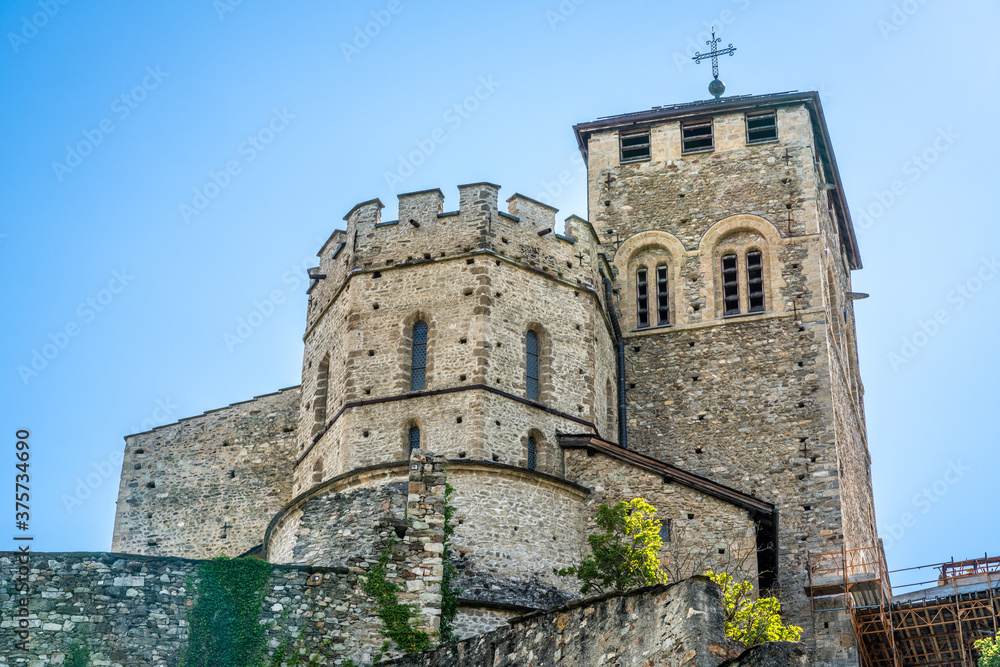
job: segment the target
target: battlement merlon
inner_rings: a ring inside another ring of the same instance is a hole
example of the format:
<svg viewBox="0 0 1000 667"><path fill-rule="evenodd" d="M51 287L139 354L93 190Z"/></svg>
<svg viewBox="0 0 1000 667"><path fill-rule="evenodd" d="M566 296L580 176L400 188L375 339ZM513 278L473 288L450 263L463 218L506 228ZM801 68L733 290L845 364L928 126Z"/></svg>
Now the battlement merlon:
<svg viewBox="0 0 1000 667"><path fill-rule="evenodd" d="M445 195L437 188L398 195L398 219L383 220L381 201L376 198L357 204L345 216L347 230L334 233L321 249L319 274L325 276L327 284L339 283L346 273L359 270L379 270L386 267L412 264L485 250L557 275L576 284L598 287L599 242L591 224L575 215L566 220L565 234L556 233L556 208L517 193L507 199L507 213L498 209L499 185L487 182L458 185L459 205L457 210L445 211Z"/></svg>

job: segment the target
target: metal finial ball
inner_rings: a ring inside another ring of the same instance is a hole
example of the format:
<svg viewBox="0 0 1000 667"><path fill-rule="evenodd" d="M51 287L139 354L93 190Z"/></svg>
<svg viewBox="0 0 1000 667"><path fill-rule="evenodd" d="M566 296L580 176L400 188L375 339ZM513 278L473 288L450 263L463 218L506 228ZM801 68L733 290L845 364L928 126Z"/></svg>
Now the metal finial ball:
<svg viewBox="0 0 1000 667"><path fill-rule="evenodd" d="M720 79L715 79L709 84L708 88L709 92L716 98L718 98L723 94L725 90L725 85Z"/></svg>

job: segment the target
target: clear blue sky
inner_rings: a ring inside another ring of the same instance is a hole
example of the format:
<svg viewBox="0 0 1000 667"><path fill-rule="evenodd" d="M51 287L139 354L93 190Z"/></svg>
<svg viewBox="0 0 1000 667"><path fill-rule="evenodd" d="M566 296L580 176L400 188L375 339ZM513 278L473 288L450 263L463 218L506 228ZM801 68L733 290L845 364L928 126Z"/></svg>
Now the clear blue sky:
<svg viewBox="0 0 1000 667"><path fill-rule="evenodd" d="M854 274L855 288L873 296L856 304L878 517L883 537L899 523L888 557L894 567L1000 552L996 505L1000 446L996 420L1000 275L988 264L1000 251L995 203L1000 9L996 2L881 1L822 3L717 0L697 3L616 2L460 3L191 0L163 3L6 0L1 9L0 261L3 311L0 432L6 469L0 488L12 490L14 433L21 426L31 429L32 519L40 550L109 549L124 434L299 383L305 304L303 269L352 205L378 195L394 212L395 193L440 186L454 206L459 183L487 180L554 202L564 214L586 215L585 185L571 126L596 117L705 98L711 68L688 61L713 22L739 52L720 61L729 94L820 90L855 220L865 269ZM257 308L267 311L247 340L226 341ZM70 512L64 503L90 475L97 488ZM51 358L35 376L18 372L47 350ZM13 516L3 519L0 537L9 545ZM418 149L412 174L399 162ZM479 93L461 114L448 110ZM282 301L272 309L262 302L276 292Z"/></svg>

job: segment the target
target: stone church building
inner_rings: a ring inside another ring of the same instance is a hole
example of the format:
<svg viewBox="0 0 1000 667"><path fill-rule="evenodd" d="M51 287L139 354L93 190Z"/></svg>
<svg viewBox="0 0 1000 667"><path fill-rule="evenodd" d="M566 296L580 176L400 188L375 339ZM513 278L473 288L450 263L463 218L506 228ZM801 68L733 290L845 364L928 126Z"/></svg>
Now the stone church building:
<svg viewBox="0 0 1000 667"><path fill-rule="evenodd" d="M642 496L656 507L663 524L663 560L672 581L710 569L731 571L782 597L785 621L801 626L811 665L858 665L858 653L849 615L810 604L808 555L878 548L856 336L851 271L863 266L818 94L793 92L717 99L607 117L573 127L587 167L588 216L566 218L562 234L553 208L515 192L501 209L499 186L485 181L458 186L457 202L436 189L398 195L398 211L386 216L378 198L357 204L319 250L309 285L301 384L127 437L113 541L115 553L196 559L253 553L274 563L350 572L365 570L394 539L409 551L400 556L401 580L427 628L436 628L440 611L440 494L445 474L456 510L451 550L461 590L456 628L463 638L489 631L524 613L559 606L577 595L575 582L552 572L581 561L598 504ZM371 656L361 632L344 631L353 656Z"/></svg>

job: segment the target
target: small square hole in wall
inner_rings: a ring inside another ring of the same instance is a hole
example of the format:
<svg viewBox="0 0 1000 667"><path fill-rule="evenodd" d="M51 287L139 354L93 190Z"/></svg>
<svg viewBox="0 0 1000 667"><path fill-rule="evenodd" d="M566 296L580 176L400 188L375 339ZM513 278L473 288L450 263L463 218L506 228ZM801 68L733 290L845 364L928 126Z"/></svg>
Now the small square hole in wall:
<svg viewBox="0 0 1000 667"><path fill-rule="evenodd" d="M718 552L720 555L724 555L725 554L725 550L724 548L720 548L719 547Z"/></svg>
<svg viewBox="0 0 1000 667"><path fill-rule="evenodd" d="M368 352L368 356L371 357L375 355L375 351L373 350L369 350Z"/></svg>
<svg viewBox="0 0 1000 667"><path fill-rule="evenodd" d="M695 514L691 513L690 512L687 516L688 520L692 520L695 518Z"/></svg>
<svg viewBox="0 0 1000 667"><path fill-rule="evenodd" d="M818 456L814 456L810 458L810 460L812 463L816 463L818 458Z"/></svg>
<svg viewBox="0 0 1000 667"><path fill-rule="evenodd" d="M701 448L697 448L694 450L696 454L701 454L703 453L703 449Z"/></svg>
<svg viewBox="0 0 1000 667"><path fill-rule="evenodd" d="M495 264L496 266L500 266L501 262L500 260L495 260Z"/></svg>
<svg viewBox="0 0 1000 667"><path fill-rule="evenodd" d="M806 476L805 474L801 474L797 476L797 479L800 481L804 480Z"/></svg>
<svg viewBox="0 0 1000 667"><path fill-rule="evenodd" d="M425 260L430 260L431 258L431 254L429 253L424 253L423 256Z"/></svg>
<svg viewBox="0 0 1000 667"><path fill-rule="evenodd" d="M497 341L496 346L497 348L501 348L502 347L502 343L498 342Z"/></svg>
<svg viewBox="0 0 1000 667"><path fill-rule="evenodd" d="M805 407L805 403L803 402L799 402L797 405L798 408L803 408Z"/></svg>
<svg viewBox="0 0 1000 667"><path fill-rule="evenodd" d="M567 264L567 268L573 268L572 262L567 261L566 264Z"/></svg>
<svg viewBox="0 0 1000 667"><path fill-rule="evenodd" d="M694 346L695 348L695 342L691 341L689 343L689 347L693 348Z"/></svg>
<svg viewBox="0 0 1000 667"><path fill-rule="evenodd" d="M391 266L394 264L394 260L392 259L387 259L386 262L386 266Z"/></svg>
<svg viewBox="0 0 1000 667"><path fill-rule="evenodd" d="M472 295L474 291L473 288L464 288L462 293L466 296Z"/></svg>
<svg viewBox="0 0 1000 667"><path fill-rule="evenodd" d="M459 342L462 344L466 344L467 342L467 338L463 337L464 338L461 338Z"/></svg>
<svg viewBox="0 0 1000 667"><path fill-rule="evenodd" d="M465 380L466 382L467 376L464 374L463 374L459 376L459 380L464 382Z"/></svg>
<svg viewBox="0 0 1000 667"><path fill-rule="evenodd" d="M802 506L804 511L809 511L811 510L811 506L809 505L804 505Z"/></svg>
<svg viewBox="0 0 1000 667"><path fill-rule="evenodd" d="M365 388L363 389L364 395L370 395L371 393L371 388Z"/></svg>
<svg viewBox="0 0 1000 667"><path fill-rule="evenodd" d="M804 363L805 362L801 361L797 363L798 368L799 367L804 367Z"/></svg>
<svg viewBox="0 0 1000 667"><path fill-rule="evenodd" d="M498 454L493 454L492 456L492 460L495 462L499 462L500 459Z"/></svg>
<svg viewBox="0 0 1000 667"><path fill-rule="evenodd" d="M144 449L140 448L138 449L136 449L134 453L138 455L139 454L144 454Z"/></svg>
<svg viewBox="0 0 1000 667"><path fill-rule="evenodd" d="M463 451L458 453L458 458L466 458L466 452Z"/></svg>
<svg viewBox="0 0 1000 667"><path fill-rule="evenodd" d="M693 312L699 312L700 310L700 306L697 304L696 303L693 307Z"/></svg>
<svg viewBox="0 0 1000 667"><path fill-rule="evenodd" d="M146 484L147 488L154 489L155 487L155 482L154 482L151 481Z"/></svg>
<svg viewBox="0 0 1000 667"><path fill-rule="evenodd" d="M501 239L504 244L508 244L509 242L509 240L505 237L501 237Z"/></svg>
<svg viewBox="0 0 1000 667"><path fill-rule="evenodd" d="M581 330L581 326L578 322L575 326L576 330Z"/></svg>
<svg viewBox="0 0 1000 667"><path fill-rule="evenodd" d="M637 353L641 351L641 346L633 346L633 351Z"/></svg>
<svg viewBox="0 0 1000 667"><path fill-rule="evenodd" d="M368 430L364 430L366 431L363 431L363 437L367 438L368 436L369 438L370 433Z"/></svg>
<svg viewBox="0 0 1000 667"><path fill-rule="evenodd" d="M380 307L378 303L373 303L372 306L373 310L378 310Z"/></svg>
<svg viewBox="0 0 1000 667"><path fill-rule="evenodd" d="M699 381L699 376L692 376L692 381L695 382Z"/></svg>
<svg viewBox="0 0 1000 667"><path fill-rule="evenodd" d="M460 416L456 418L456 422L457 424L461 424L463 421L463 417Z"/></svg>
<svg viewBox="0 0 1000 667"><path fill-rule="evenodd" d="M792 264L791 263L790 268L794 269L798 269L799 268L799 264Z"/></svg>
<svg viewBox="0 0 1000 667"><path fill-rule="evenodd" d="M634 389L636 388L636 384L634 383L629 383L629 387L630 389Z"/></svg>
<svg viewBox="0 0 1000 667"><path fill-rule="evenodd" d="M466 264L469 265L473 265L475 261L473 258L470 258L466 260Z"/></svg>
<svg viewBox="0 0 1000 667"><path fill-rule="evenodd" d="M497 292L496 291L495 296L497 299L501 298L502 294L501 292Z"/></svg>
<svg viewBox="0 0 1000 667"><path fill-rule="evenodd" d="M235 472L233 471L229 471L228 474L228 478L230 479L234 479L235 477Z"/></svg>
<svg viewBox="0 0 1000 667"><path fill-rule="evenodd" d="M495 424L496 426L500 426L501 424L500 420L495 420Z"/></svg>
<svg viewBox="0 0 1000 667"><path fill-rule="evenodd" d="M372 275L372 276L374 279L381 278L381 272L379 271L374 271Z"/></svg>

